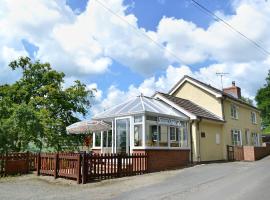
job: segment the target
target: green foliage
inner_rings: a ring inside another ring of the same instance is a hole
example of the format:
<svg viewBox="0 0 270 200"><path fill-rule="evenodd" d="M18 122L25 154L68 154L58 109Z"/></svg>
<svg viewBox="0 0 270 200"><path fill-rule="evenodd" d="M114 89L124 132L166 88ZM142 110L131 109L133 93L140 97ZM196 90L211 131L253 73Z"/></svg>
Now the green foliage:
<svg viewBox="0 0 270 200"><path fill-rule="evenodd" d="M270 131L270 69L268 75L266 78L266 82L264 86L265 87L260 88L257 92L256 98L255 98L257 102L258 107L261 111L262 121L262 125L264 129L264 132Z"/></svg>
<svg viewBox="0 0 270 200"><path fill-rule="evenodd" d="M80 120L76 116L78 114L85 116L90 105L90 98L93 96L91 91L87 90L85 85L79 81L75 81L73 86L65 89L62 86L64 82L65 73L60 73L52 69L49 63L32 62L28 57L22 57L10 63L10 67L14 70L22 70L22 77L12 85L0 85L0 151L23 151L29 149L30 143L40 150L49 148L55 151L60 151L65 149L72 150L77 149L82 143L82 136L74 136L66 134L65 127Z"/></svg>

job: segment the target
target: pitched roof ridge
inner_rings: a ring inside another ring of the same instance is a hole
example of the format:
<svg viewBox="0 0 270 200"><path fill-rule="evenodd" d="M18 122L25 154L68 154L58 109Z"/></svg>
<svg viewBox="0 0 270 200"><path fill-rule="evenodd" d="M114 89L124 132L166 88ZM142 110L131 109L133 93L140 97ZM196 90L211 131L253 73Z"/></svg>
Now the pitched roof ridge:
<svg viewBox="0 0 270 200"><path fill-rule="evenodd" d="M177 100L177 99L186 101L187 102L188 102L194 106L198 113L199 112L203 111L205 112L212 115L214 117L222 121L225 121L220 117L216 115L216 114L212 112L207 109L204 108L190 100L186 99L185 99L178 97L163 93L160 92L159 94L160 94L166 98L168 97L168 96ZM206 117L204 116L201 115L201 116L197 113L198 114L192 113L194 114L201 117ZM186 107L190 107L189 105Z"/></svg>

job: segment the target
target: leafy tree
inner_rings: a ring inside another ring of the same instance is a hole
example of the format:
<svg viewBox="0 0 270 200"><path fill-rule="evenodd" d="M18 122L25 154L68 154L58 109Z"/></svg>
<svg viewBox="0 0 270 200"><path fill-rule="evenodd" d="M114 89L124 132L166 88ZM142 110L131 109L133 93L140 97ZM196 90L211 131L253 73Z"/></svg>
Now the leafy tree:
<svg viewBox="0 0 270 200"><path fill-rule="evenodd" d="M75 81L73 86L67 88L63 88L64 79L65 75L52 69L49 63L32 62L29 57L22 57L12 62L8 65L14 70L22 70L22 77L13 84L0 86L0 151L12 150L15 151L22 151L28 149L30 143L34 144L37 149L41 150L45 148L49 148L56 151L60 151L66 149L75 150L83 141L81 136L77 136L67 135L65 127L78 121L77 114L85 116L90 105L90 99L93 95L92 91L86 89L86 86L79 81Z"/></svg>
<svg viewBox="0 0 270 200"><path fill-rule="evenodd" d="M262 124L265 133L270 133L270 69L266 78L266 82L264 85L264 87L260 88L257 92L256 98L255 98L257 102L258 107L261 111L262 120Z"/></svg>

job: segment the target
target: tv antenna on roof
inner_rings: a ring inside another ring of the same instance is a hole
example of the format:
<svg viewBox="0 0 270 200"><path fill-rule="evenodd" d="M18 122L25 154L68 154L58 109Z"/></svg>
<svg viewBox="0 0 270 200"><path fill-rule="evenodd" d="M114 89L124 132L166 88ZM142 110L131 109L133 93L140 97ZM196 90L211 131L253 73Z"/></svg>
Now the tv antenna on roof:
<svg viewBox="0 0 270 200"><path fill-rule="evenodd" d="M220 76L221 82L221 86L223 91L223 76L227 75L230 73L218 72L215 74L218 76Z"/></svg>

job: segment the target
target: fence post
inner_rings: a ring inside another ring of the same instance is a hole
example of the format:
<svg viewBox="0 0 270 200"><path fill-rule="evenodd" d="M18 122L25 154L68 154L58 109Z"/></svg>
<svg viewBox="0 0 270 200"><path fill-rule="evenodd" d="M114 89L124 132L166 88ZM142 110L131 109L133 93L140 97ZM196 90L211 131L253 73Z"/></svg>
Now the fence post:
<svg viewBox="0 0 270 200"><path fill-rule="evenodd" d="M122 162L121 163L122 159L122 158L121 154L118 154L117 157L117 176L120 177L121 176Z"/></svg>
<svg viewBox="0 0 270 200"><path fill-rule="evenodd" d="M5 162L4 167L4 176L7 176L7 168L8 156L8 152L6 152Z"/></svg>
<svg viewBox="0 0 270 200"><path fill-rule="evenodd" d="M85 184L87 180L86 181L87 177L87 162L86 153L85 151L82 155L82 184Z"/></svg>
<svg viewBox="0 0 270 200"><path fill-rule="evenodd" d="M26 169L26 173L29 173L29 167L30 169L29 164L30 166L29 157L29 151L27 151L26 154L26 166L27 164Z"/></svg>
<svg viewBox="0 0 270 200"><path fill-rule="evenodd" d="M58 156L59 158L58 153L56 153L55 156L55 160L54 165L55 163L54 168L54 177L56 180L58 173L58 163L59 161Z"/></svg>
<svg viewBox="0 0 270 200"><path fill-rule="evenodd" d="M41 158L40 151L37 155L37 176L40 176L41 162Z"/></svg>
<svg viewBox="0 0 270 200"><path fill-rule="evenodd" d="M81 182L81 157L80 152L77 156L77 163L78 161L77 168L77 184L80 184Z"/></svg>

